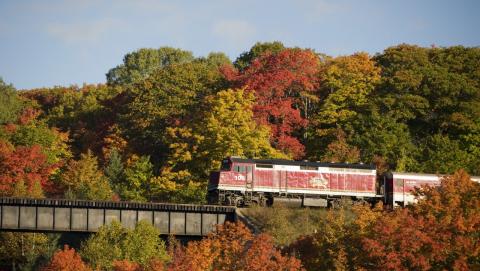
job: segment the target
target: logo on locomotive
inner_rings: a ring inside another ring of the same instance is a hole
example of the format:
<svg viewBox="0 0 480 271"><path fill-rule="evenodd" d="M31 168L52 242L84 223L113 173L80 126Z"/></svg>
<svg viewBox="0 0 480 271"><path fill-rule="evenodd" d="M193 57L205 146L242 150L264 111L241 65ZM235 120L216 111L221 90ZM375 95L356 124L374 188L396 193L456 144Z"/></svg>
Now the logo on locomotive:
<svg viewBox="0 0 480 271"><path fill-rule="evenodd" d="M322 177L313 177L315 178L311 178L309 181L311 187L321 189L328 189L328 180Z"/></svg>

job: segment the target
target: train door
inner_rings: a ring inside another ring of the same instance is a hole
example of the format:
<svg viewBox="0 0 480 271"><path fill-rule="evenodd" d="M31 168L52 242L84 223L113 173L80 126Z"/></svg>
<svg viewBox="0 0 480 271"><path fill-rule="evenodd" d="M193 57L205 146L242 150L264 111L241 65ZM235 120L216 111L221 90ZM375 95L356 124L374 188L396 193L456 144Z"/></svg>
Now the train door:
<svg viewBox="0 0 480 271"><path fill-rule="evenodd" d="M246 168L246 190L253 190L254 186L253 171L253 166L251 165L247 165Z"/></svg>
<svg viewBox="0 0 480 271"><path fill-rule="evenodd" d="M282 192L287 192L287 172L283 170L279 172L280 177L279 180L279 191Z"/></svg>

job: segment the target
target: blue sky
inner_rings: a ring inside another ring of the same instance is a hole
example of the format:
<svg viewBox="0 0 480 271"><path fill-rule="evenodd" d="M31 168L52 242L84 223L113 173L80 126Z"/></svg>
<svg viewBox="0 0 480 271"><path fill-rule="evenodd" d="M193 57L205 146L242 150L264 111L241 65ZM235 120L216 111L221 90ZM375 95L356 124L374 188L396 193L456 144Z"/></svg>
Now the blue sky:
<svg viewBox="0 0 480 271"><path fill-rule="evenodd" d="M42 1L0 0L0 76L7 82L19 89L88 83L105 83L105 72L121 63L124 55L139 48L169 46L190 50L197 56L203 56L213 51L225 52L233 61L240 53L247 50L257 41L281 41L288 46L296 46L314 49L318 52L334 55L351 54L358 51L365 51L374 54L390 46L402 43L409 43L424 46L449 46L453 45L480 46L480 1L410 0L399 1L393 0L374 1L360 0L310 0L286 1L276 0L206 1L104 0L48 0Z"/></svg>

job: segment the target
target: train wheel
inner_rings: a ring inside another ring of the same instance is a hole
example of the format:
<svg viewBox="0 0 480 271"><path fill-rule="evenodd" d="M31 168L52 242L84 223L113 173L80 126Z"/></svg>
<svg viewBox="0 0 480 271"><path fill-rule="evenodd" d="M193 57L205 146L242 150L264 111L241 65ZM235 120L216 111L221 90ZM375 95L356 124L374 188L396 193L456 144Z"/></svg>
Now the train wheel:
<svg viewBox="0 0 480 271"><path fill-rule="evenodd" d="M328 207L329 207L333 209L339 209L341 206L341 200L339 199L333 199L328 202Z"/></svg>
<svg viewBox="0 0 480 271"><path fill-rule="evenodd" d="M235 201L235 206L237 207L241 207L245 206L244 202L242 198L236 198Z"/></svg>

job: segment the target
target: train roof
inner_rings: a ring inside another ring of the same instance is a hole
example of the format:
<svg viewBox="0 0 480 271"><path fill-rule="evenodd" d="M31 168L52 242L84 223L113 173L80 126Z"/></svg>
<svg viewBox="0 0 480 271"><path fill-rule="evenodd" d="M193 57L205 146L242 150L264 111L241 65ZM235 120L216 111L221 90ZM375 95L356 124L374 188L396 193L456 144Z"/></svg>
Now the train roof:
<svg viewBox="0 0 480 271"><path fill-rule="evenodd" d="M320 162L302 161L298 161L279 159L250 159L235 157L230 157L231 162L248 163L262 164L281 165L292 165L305 166L320 167L341 168L364 169L376 170L376 166L372 164L361 164L339 163L328 163Z"/></svg>
<svg viewBox="0 0 480 271"><path fill-rule="evenodd" d="M433 177L441 178L448 175L449 174L434 174L418 173L414 173L396 172L387 172L386 175L390 178L397 176L402 176L417 177L430 177L435 178ZM470 176L470 177L473 181L478 182L480 183L480 176Z"/></svg>

